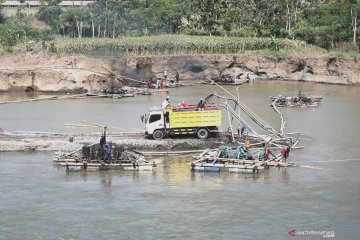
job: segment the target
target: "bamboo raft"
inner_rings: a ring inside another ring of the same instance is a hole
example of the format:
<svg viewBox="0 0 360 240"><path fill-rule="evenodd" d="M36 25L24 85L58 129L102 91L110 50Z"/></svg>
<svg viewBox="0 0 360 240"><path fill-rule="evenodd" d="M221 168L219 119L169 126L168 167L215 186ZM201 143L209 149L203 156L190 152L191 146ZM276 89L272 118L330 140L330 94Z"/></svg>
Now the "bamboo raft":
<svg viewBox="0 0 360 240"><path fill-rule="evenodd" d="M322 100L322 96L306 96L300 93L296 96L281 96L281 95L274 97L270 97L271 104L276 106L277 107L318 107L320 104Z"/></svg>
<svg viewBox="0 0 360 240"><path fill-rule="evenodd" d="M108 164L104 163L95 163L80 162L76 163L61 163L58 165L65 167L67 172L82 171L94 171L115 170L136 171L153 171L153 167L157 166L153 163L140 163L136 164L132 163L112 163Z"/></svg>
<svg viewBox="0 0 360 240"><path fill-rule="evenodd" d="M263 171L270 167L292 167L296 165L292 163L284 162L280 161L281 157L280 153L278 156L273 155L273 159L264 160L249 160L245 159L245 155L243 158L239 159L231 157L228 158L224 157L218 157L218 151L211 151L209 148L197 156L193 156L193 161L189 164L191 171L210 172L219 172L242 173L251 173L251 174L264 172Z"/></svg>
<svg viewBox="0 0 360 240"><path fill-rule="evenodd" d="M133 150L125 149L120 146L113 146L113 149L110 162L106 162L105 159L104 150L101 151L100 144L90 144L92 145L85 146L81 149L67 154L61 154L53 159L53 163L59 166L66 167L66 171L70 172L75 171L91 171L114 170L141 171L152 171L155 166L156 168L156 163L147 161L142 153Z"/></svg>

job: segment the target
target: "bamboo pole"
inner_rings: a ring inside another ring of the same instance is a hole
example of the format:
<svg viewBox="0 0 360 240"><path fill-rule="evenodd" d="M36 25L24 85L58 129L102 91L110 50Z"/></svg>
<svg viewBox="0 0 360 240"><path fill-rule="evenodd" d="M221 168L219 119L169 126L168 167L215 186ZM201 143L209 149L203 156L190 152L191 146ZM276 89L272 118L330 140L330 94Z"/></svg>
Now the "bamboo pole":
<svg viewBox="0 0 360 240"><path fill-rule="evenodd" d="M284 134L284 130L286 121L284 121L283 114L278 110L276 106L276 102L281 98L279 97L278 97L273 101L272 101L271 105L274 110L280 115L281 123L280 129L282 137Z"/></svg>
<svg viewBox="0 0 360 240"><path fill-rule="evenodd" d="M237 88L237 99L239 103L240 101L239 88L238 86ZM240 118L242 116L240 115L241 113L241 109L239 106L238 114ZM236 104L235 106L237 106Z"/></svg>
<svg viewBox="0 0 360 240"><path fill-rule="evenodd" d="M65 124L65 127L86 127L90 128L95 127L99 127L97 126L90 125L78 124Z"/></svg>
<svg viewBox="0 0 360 240"><path fill-rule="evenodd" d="M225 100L227 110L229 123L229 127L231 131L231 135L232 141L233 142L235 141L234 136L232 125L231 119L230 116L229 108L227 100Z"/></svg>
<svg viewBox="0 0 360 240"><path fill-rule="evenodd" d="M106 127L106 125L102 125L90 122L83 120L80 121L88 124L91 125L98 127Z"/></svg>
<svg viewBox="0 0 360 240"><path fill-rule="evenodd" d="M259 135L246 121L242 118L238 116L236 116L238 115L231 110L233 109L228 109L228 111L230 111L233 116L235 116L236 119L249 129L252 133L259 137ZM220 105L221 107L225 107L226 109L226 105Z"/></svg>
<svg viewBox="0 0 360 240"><path fill-rule="evenodd" d="M232 100L233 101L237 104L239 105L239 106L254 122L265 130L276 135L280 135L281 137L281 134L274 129L268 124L258 116L248 107L243 103L241 101L237 101L236 99L231 93L221 86L219 84L215 83L218 86L227 93L231 96L231 98L222 96L215 93L213 95L219 98Z"/></svg>
<svg viewBox="0 0 360 240"><path fill-rule="evenodd" d="M185 150L183 151L173 151L153 152L149 152L143 151L142 154L144 154L146 156L159 156L166 155L164 156L171 155L181 155L185 154L200 153L204 151L205 150Z"/></svg>

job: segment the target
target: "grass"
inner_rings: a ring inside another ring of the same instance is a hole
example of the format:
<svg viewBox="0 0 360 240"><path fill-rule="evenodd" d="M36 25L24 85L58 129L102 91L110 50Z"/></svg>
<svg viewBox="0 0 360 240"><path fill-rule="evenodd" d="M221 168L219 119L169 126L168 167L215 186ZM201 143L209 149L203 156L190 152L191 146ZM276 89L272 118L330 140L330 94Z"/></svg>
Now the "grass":
<svg viewBox="0 0 360 240"><path fill-rule="evenodd" d="M265 49L266 50L258 50L254 52L258 55L269 57L278 58L283 58L289 56L290 52L289 50L281 49L277 51Z"/></svg>
<svg viewBox="0 0 360 240"><path fill-rule="evenodd" d="M329 54L331 57L336 57L353 58L360 58L360 52L356 51L351 51L347 52L341 51L330 51Z"/></svg>

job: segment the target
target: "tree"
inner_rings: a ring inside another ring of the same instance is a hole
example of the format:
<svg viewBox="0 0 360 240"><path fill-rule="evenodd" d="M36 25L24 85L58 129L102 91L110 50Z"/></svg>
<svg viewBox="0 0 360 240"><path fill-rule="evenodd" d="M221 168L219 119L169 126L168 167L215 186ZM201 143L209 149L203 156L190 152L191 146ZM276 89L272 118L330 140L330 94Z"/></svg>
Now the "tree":
<svg viewBox="0 0 360 240"><path fill-rule="evenodd" d="M220 21L222 9L222 0L198 0L196 1L191 1L191 6L193 10L193 14L191 14L199 17L197 19L200 24L201 28L211 35L215 33L216 35L216 30L219 25L220 25Z"/></svg>
<svg viewBox="0 0 360 240"><path fill-rule="evenodd" d="M60 16L62 12L62 10L59 4L62 0L53 0L48 2L48 5L44 4L40 7L39 11L35 14L35 17L39 20L44 22L57 32L60 33L60 24L61 26Z"/></svg>
<svg viewBox="0 0 360 240"><path fill-rule="evenodd" d="M5 17L2 12L3 5L2 4L6 1L4 0L0 0L0 24L5 22Z"/></svg>
<svg viewBox="0 0 360 240"><path fill-rule="evenodd" d="M90 20L90 15L89 10L83 7L73 7L64 12L62 15L63 25L64 23L71 28L71 31L75 37L76 34L78 38L82 38L83 34L83 30L84 24L89 18Z"/></svg>
<svg viewBox="0 0 360 240"><path fill-rule="evenodd" d="M357 46L357 33L359 25L360 11L360 1L358 0L343 0L343 2L344 12L348 14L345 15L350 16L351 20L352 38L352 42L354 46Z"/></svg>

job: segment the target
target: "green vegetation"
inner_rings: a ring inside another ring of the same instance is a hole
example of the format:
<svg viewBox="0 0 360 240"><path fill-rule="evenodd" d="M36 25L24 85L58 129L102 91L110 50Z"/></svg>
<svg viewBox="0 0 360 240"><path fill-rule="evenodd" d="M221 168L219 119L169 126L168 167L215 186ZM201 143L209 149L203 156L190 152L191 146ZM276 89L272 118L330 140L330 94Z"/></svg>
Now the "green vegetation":
<svg viewBox="0 0 360 240"><path fill-rule="evenodd" d="M273 38L249 38L227 37L193 36L181 35L160 35L156 36L132 37L122 37L114 39L93 39L89 38L80 40L76 39L58 39L54 42L58 52L71 53L77 53L94 54L100 49L106 52L120 52L128 54L152 54L150 55L167 53L168 54L191 54L195 53L200 54L229 53L236 53L249 50L258 50L265 49L275 51L279 49L293 49L300 46L304 46L305 42L296 41L285 39L274 40Z"/></svg>
<svg viewBox="0 0 360 240"><path fill-rule="evenodd" d="M44 4L35 16L26 16L24 10L26 3L21 1L23 5L19 7L16 16L8 18L0 15L0 48L10 51L14 50L15 46L30 41L41 42L42 48L52 51L67 52L95 52L102 48L110 51L115 50L137 54L144 52L155 54L163 51L171 53L230 53L247 50L266 50L261 53L276 56L283 56L289 48L300 47L306 43L326 49L347 52L359 52L360 6L360 0L195 0L153 0L149 1L139 0L96 0L90 5L63 9L59 6L60 0L44 0ZM34 20L43 22L49 27L40 29L33 24ZM50 44L47 40L52 37L63 38ZM342 48L343 44L350 45L346 49ZM139 36L143 38L130 38ZM208 36L219 36L213 38Z"/></svg>
<svg viewBox="0 0 360 240"><path fill-rule="evenodd" d="M283 58L288 56L290 51L281 49L277 51L271 50L260 50L256 51L256 54L263 56L278 58Z"/></svg>
<svg viewBox="0 0 360 240"><path fill-rule="evenodd" d="M360 52L358 51L352 51L348 52L340 51L330 51L329 55L332 57L337 57L354 58L360 58Z"/></svg>

